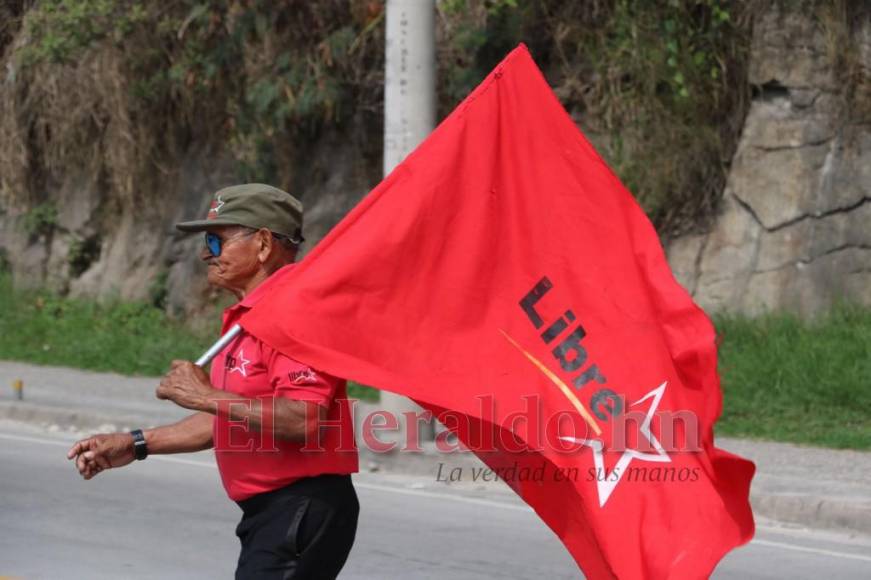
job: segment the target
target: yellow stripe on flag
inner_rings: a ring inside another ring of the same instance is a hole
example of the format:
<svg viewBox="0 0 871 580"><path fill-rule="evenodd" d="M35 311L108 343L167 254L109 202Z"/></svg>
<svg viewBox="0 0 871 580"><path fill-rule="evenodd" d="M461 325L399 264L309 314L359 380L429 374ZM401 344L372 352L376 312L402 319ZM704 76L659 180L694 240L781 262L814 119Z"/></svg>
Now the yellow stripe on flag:
<svg viewBox="0 0 871 580"><path fill-rule="evenodd" d="M566 396L582 417L594 431L596 435L601 435L601 430L589 412L566 384L540 361L532 355L526 351L504 331L499 329L500 333L515 347L522 353L548 378L559 387L562 392Z"/></svg>

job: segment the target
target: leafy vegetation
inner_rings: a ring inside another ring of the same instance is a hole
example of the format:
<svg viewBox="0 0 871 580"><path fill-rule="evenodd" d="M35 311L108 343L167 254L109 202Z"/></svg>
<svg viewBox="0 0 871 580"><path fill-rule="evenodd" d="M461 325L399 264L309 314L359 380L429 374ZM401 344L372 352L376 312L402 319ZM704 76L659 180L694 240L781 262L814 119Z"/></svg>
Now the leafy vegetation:
<svg viewBox="0 0 871 580"><path fill-rule="evenodd" d="M382 75L377 62L369 64L368 43L384 46L376 33L384 11L378 3L273 1L236 2L228 0L182 0L171 4L114 0L45 0L29 12L24 24L31 42L19 48L18 63L25 70L44 65L72 65L86 57L87 51L106 46L119 54L133 109L166 113L177 107L182 114L206 113L205 121L226 123L226 133L239 163L239 173L276 177L276 136L309 137L324 123L341 124L359 105L376 107ZM189 116L178 121L196 122Z"/></svg>
<svg viewBox="0 0 871 580"><path fill-rule="evenodd" d="M52 202L46 202L32 208L26 213L22 222L24 229L29 236L36 236L49 234L57 224L58 215L57 208Z"/></svg>
<svg viewBox="0 0 871 580"><path fill-rule="evenodd" d="M27 23L27 32L36 41L23 47L19 54L20 62L25 65L31 65L41 61L47 61L58 64L68 63L77 58L94 43L108 37L115 45L121 45L135 26L145 21L146 13L142 2L134 2L124 5L114 0L55 0L42 3L29 15Z"/></svg>
<svg viewBox="0 0 871 580"><path fill-rule="evenodd" d="M753 3L718 0L654 0L646 2L627 0L593 0L586 2L540 0L523 2L442 2L447 17L442 76L446 81L442 108L447 109L479 80L516 42L526 42L562 101L628 188L634 193L664 237L704 227L723 191L728 161L732 156L748 102L749 88L746 81Z"/></svg>
<svg viewBox="0 0 871 580"><path fill-rule="evenodd" d="M159 187L146 179L174 162L173 149L191 140L219 143L236 163L236 178L265 180L287 188L312 141L328 131L357 132L361 155L379 167L383 102L384 2L376 0L326 0L315 3L296 0L179 0L169 3L120 0L44 0L29 7L19 19L24 41L13 45L11 70L20 87L20 99L35 108L28 113L50 120L55 130L18 144L14 138L0 139L0 154L6 142L11 161L14 147L35 146L48 165L60 168L76 156L109 157L111 186L123 194L131 175L140 177L139 190ZM593 0L575 3L558 0L439 0L437 4L440 115L446 115L516 43L526 42L560 97L627 185L638 197L664 236L701 226L721 194L749 89L745 75L753 3L721 0ZM9 180L12 191L33 186L24 176ZM9 136L24 139L22 130L7 129ZM165 141L172 135L181 140L178 146Z"/></svg>

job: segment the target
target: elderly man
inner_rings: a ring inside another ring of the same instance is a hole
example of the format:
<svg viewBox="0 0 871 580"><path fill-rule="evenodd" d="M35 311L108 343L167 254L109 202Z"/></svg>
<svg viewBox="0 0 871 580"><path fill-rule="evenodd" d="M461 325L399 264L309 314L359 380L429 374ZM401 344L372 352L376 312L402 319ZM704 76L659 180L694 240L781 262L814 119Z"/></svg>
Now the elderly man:
<svg viewBox="0 0 871 580"><path fill-rule="evenodd" d="M355 536L359 507L350 476L359 468L344 381L314 370L274 349L243 331L212 361L210 376L189 361L175 361L157 389L157 396L196 412L178 423L145 430L92 436L76 443L69 452L83 478L90 479L104 470L124 466L153 454L192 452L214 447L221 478L228 494L244 511L236 531L241 543L236 579L262 579L335 578L344 565ZM217 191L206 219L177 224L185 232L205 232L205 246L200 257L208 264L208 283L232 292L239 301L223 313L223 332L228 329L277 282L291 271L301 239L302 204L288 193L267 185L245 184Z"/></svg>

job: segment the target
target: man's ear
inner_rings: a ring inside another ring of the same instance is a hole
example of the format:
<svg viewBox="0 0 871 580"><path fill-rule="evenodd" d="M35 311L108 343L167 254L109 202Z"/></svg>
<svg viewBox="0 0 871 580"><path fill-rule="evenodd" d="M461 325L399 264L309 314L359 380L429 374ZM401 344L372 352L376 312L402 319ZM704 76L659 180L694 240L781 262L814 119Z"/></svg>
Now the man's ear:
<svg viewBox="0 0 871 580"><path fill-rule="evenodd" d="M256 234L259 247L258 252L258 260L262 265L270 259L275 241L272 236L270 231L262 227Z"/></svg>

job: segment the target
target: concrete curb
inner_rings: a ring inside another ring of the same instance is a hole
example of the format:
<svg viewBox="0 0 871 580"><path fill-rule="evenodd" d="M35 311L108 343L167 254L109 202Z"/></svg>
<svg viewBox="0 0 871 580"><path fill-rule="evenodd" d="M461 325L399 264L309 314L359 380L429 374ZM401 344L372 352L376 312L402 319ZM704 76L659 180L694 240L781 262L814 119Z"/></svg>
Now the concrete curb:
<svg viewBox="0 0 871 580"><path fill-rule="evenodd" d="M811 493L775 492L766 490L751 492L751 503L756 516L783 522L816 528L871 534L871 498L862 497L840 498L828 497ZM40 425L46 427L55 426L60 429L72 429L85 432L90 431L123 430L136 426L149 426L162 422L155 417L148 418L90 413L17 401L0 401L0 418ZM466 452L446 454L438 452L433 445L424 445L421 453L377 453L361 448L361 471L381 471L436 478L440 464L445 464L445 472L456 466L467 469L484 465L474 454ZM757 473L757 481L764 478L765 474Z"/></svg>
<svg viewBox="0 0 871 580"><path fill-rule="evenodd" d="M0 401L0 419L5 419L39 425L45 427L53 425L65 430L88 431L126 430L138 427L149 427L176 421L172 418L135 416L115 413L110 415L36 404L19 401L14 402Z"/></svg>
<svg viewBox="0 0 871 580"><path fill-rule="evenodd" d="M751 504L756 515L778 521L833 530L847 531L871 534L871 501L858 500L853 502L802 494L751 493Z"/></svg>
<svg viewBox="0 0 871 580"><path fill-rule="evenodd" d="M47 407L23 402L8 402L2 401L0 405L0 418L46 426L54 425L66 429L73 428L80 431L99 430L106 425L118 425L118 430L129 424L139 424L134 421L129 423L116 416L112 416L89 413L82 413L81 411Z"/></svg>

